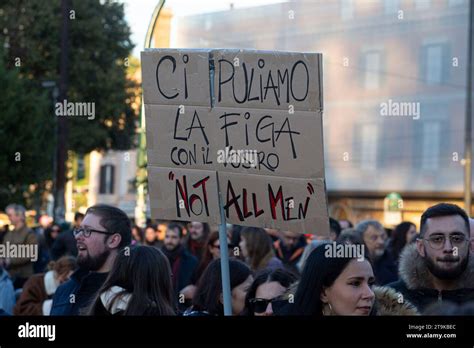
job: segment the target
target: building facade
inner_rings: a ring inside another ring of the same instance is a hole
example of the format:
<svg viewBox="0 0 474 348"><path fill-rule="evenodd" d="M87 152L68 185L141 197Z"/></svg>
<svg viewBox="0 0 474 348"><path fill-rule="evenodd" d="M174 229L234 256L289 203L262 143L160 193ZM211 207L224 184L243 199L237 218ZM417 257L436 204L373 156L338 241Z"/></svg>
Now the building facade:
<svg viewBox="0 0 474 348"><path fill-rule="evenodd" d="M395 0L391 1L361 0L305 0L239 9L173 18L171 47L238 48L250 48L268 50L323 52L324 108L324 138L327 186L331 215L356 221L369 217L377 218L389 225L394 223L384 219L384 198L393 191L402 196L401 219L418 223L422 211L432 204L441 201L451 201L463 206L463 170L467 64L468 0Z"/></svg>

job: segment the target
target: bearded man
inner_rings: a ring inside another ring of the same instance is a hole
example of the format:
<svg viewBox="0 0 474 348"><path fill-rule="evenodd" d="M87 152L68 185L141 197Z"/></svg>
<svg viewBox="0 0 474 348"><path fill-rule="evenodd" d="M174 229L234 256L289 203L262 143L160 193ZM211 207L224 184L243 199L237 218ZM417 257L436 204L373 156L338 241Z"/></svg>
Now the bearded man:
<svg viewBox="0 0 474 348"><path fill-rule="evenodd" d="M474 300L474 262L469 253L470 230L469 219L465 211L456 205L444 203L440 203L427 209L421 217L420 234L415 244L411 244L405 247L400 257L399 270L401 280L387 285L397 290L404 300L405 299L416 306L420 312L434 302L450 301L460 305Z"/></svg>
<svg viewBox="0 0 474 348"><path fill-rule="evenodd" d="M70 279L57 289L53 299L51 315L78 315L84 312L104 282L111 269L116 257L121 249L130 245L131 241L131 221L122 210L108 205L100 204L88 208L85 216L79 227L74 228L73 233L76 241L78 253L77 262L79 269L72 274Z"/></svg>

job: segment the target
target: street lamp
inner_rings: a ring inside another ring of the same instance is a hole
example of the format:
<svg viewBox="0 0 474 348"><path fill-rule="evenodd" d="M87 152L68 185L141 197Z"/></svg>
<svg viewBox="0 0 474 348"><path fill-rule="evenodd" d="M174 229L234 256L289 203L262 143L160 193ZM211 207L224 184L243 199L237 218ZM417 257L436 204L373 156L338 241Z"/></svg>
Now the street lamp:
<svg viewBox="0 0 474 348"><path fill-rule="evenodd" d="M135 211L135 219L138 226L144 227L146 220L146 206L145 187L146 171L144 167L146 163L146 147L145 124L145 113L143 100L142 98L141 105L139 136L139 144L137 160L138 171L137 176L137 201ZM161 10L164 5L165 0L159 0L159 1L154 10L148 27L145 39L144 48L151 48L153 35Z"/></svg>

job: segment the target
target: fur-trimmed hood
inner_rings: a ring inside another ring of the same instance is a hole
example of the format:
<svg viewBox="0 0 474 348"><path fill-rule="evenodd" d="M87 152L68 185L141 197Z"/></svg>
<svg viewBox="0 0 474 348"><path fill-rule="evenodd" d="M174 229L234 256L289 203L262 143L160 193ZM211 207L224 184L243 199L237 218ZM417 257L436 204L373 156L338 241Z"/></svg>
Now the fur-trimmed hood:
<svg viewBox="0 0 474 348"><path fill-rule="evenodd" d="M401 304L399 300L400 296L394 289L388 287L380 286L374 286L373 289L375 296L375 307L377 316L398 316L403 315L407 316L418 315L419 313L415 306L409 302L405 300ZM294 282L288 289L281 297L282 299L289 300L291 295L295 295L298 286L298 282Z"/></svg>
<svg viewBox="0 0 474 348"><path fill-rule="evenodd" d="M376 302L376 316L410 316L419 314L415 306L409 302L405 300L401 304L399 294L393 289L388 287L384 287L374 286L373 290L375 294Z"/></svg>
<svg viewBox="0 0 474 348"><path fill-rule="evenodd" d="M406 285L408 289L412 290L416 289L425 288L431 289L434 288L432 278L433 277L429 271L425 261L419 254L416 248L416 244L410 244L405 247L400 256L399 267L399 273L400 277ZM474 289L474 256L471 252L469 259L469 263L466 269L456 282L456 288L458 289L467 288Z"/></svg>

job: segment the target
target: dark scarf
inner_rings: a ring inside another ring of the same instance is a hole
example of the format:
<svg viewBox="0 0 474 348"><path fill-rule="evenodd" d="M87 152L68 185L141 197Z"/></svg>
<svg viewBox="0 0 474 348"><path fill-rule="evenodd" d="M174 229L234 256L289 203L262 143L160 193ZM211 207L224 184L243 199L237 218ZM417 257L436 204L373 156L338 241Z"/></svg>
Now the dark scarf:
<svg viewBox="0 0 474 348"><path fill-rule="evenodd" d="M162 251L167 257L169 261L171 266L173 266L173 264L179 256L180 256L183 249L183 246L181 245L177 246L174 250L169 250L163 245L161 249Z"/></svg>
<svg viewBox="0 0 474 348"><path fill-rule="evenodd" d="M206 242L205 240L199 241L197 241L190 239L188 244L188 248L191 253L192 254L198 258L198 260L201 260L204 248Z"/></svg>
<svg viewBox="0 0 474 348"><path fill-rule="evenodd" d="M176 289L178 283L179 273L180 272L181 256L183 251L183 247L184 246L180 245L173 250L170 250L172 251L166 249L164 245L162 248L162 252L165 254L169 261L171 267L173 278L172 276L172 281L174 289Z"/></svg>

